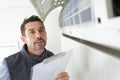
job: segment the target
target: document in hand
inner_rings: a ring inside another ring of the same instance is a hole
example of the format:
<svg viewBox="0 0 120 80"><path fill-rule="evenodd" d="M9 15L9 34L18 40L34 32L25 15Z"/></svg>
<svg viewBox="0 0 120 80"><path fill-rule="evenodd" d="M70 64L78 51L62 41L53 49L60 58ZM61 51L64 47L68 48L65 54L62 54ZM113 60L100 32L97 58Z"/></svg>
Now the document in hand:
<svg viewBox="0 0 120 80"><path fill-rule="evenodd" d="M57 76L58 74L65 70L65 68L66 68L71 56L73 51L71 50L68 51L59 53L55 55L45 59L42 63L36 64L38 65L33 66L32 71L33 69L31 77L32 79L33 80L54 80Z"/></svg>

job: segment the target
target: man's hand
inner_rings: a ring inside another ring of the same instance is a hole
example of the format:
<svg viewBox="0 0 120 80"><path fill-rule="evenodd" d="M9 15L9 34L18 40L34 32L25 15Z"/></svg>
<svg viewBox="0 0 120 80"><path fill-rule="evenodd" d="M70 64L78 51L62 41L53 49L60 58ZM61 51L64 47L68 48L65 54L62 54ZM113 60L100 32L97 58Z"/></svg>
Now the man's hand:
<svg viewBox="0 0 120 80"><path fill-rule="evenodd" d="M67 72L63 72L59 74L55 80L69 80L69 76Z"/></svg>

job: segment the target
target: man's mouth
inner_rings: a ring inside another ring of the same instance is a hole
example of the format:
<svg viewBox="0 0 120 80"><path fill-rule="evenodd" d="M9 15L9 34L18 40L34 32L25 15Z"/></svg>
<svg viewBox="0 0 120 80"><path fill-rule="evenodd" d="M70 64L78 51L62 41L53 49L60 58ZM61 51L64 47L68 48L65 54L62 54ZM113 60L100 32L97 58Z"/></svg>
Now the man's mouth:
<svg viewBox="0 0 120 80"><path fill-rule="evenodd" d="M34 42L37 44L45 43L44 42L43 40L39 40L39 41Z"/></svg>

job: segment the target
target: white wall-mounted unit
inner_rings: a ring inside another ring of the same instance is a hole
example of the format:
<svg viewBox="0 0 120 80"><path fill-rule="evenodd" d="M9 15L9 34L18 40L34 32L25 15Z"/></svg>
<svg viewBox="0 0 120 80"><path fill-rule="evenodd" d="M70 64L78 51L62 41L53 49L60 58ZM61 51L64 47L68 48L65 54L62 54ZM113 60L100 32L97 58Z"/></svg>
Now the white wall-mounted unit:
<svg viewBox="0 0 120 80"><path fill-rule="evenodd" d="M114 0L67 0L67 2L64 6L60 14L59 20L59 24L63 35L72 39L78 42L82 43L86 45L105 52L109 54L111 54L115 56L120 58L120 45L117 44L120 44L120 13L117 11L115 11L114 5L118 6L117 8L120 9L119 6L115 4L118 3L120 3L120 1Z"/></svg>
<svg viewBox="0 0 120 80"><path fill-rule="evenodd" d="M60 14L59 20L59 24L63 34L80 39L89 41L93 43L95 43L106 46L114 48L119 50L120 49L120 45L117 44L120 44L120 13L117 11L116 13L115 10L114 6L116 3L120 3L120 1L114 0L68 0L66 4L63 8L63 9ZM118 5L117 4L119 10L120 9Z"/></svg>

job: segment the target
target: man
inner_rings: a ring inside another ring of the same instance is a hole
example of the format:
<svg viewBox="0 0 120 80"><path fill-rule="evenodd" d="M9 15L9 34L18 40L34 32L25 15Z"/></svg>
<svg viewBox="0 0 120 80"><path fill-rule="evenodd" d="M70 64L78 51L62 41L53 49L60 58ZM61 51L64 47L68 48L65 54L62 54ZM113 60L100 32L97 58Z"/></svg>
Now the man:
<svg viewBox="0 0 120 80"><path fill-rule="evenodd" d="M51 56L54 55L53 53L45 49L46 42L47 38L46 30L45 29L44 24L41 19L37 16L34 15L24 20L21 26L21 35L22 33L21 39L24 43L23 48L22 47L21 51L17 52L17 53L10 56L6 58L5 59L2 63L0 67L0 80L30 80L31 68L32 67L36 64L41 62L46 58ZM55 80L69 80L69 77L67 73L66 72L62 72L62 74L61 72L58 76L57 75ZM48 76L46 75L45 75L46 77Z"/></svg>

